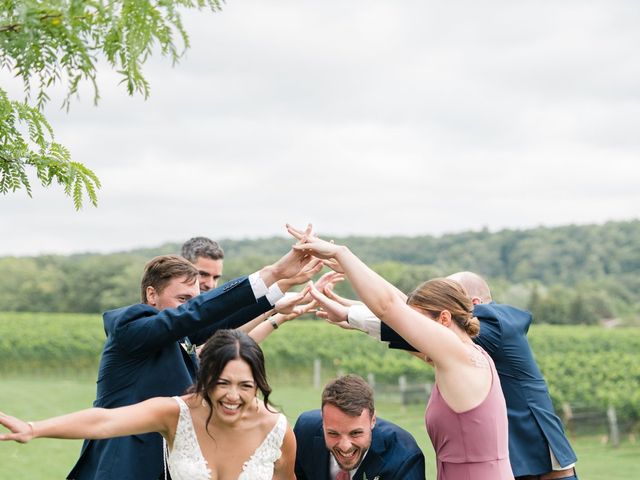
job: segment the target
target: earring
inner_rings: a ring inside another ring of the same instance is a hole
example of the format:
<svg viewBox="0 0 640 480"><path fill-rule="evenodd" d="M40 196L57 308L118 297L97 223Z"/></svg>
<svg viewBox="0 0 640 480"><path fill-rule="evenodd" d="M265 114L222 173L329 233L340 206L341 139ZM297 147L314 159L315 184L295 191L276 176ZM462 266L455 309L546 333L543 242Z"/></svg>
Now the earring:
<svg viewBox="0 0 640 480"><path fill-rule="evenodd" d="M259 409L259 402L257 396L253 398L255 398L256 407L256 411L260 410Z"/></svg>

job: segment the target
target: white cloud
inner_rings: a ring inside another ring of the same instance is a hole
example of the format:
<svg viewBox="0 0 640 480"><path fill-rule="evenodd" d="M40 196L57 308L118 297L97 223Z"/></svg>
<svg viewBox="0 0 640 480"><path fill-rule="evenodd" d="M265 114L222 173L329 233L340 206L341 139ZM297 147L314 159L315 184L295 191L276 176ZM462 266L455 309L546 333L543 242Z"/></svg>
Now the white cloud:
<svg viewBox="0 0 640 480"><path fill-rule="evenodd" d="M640 42L640 11L634 1L525 3L497 0L486 2L383 1L325 2L282 0L274 2L228 2L221 13L196 12L185 16L193 47L174 70L167 59L155 57L144 67L151 84L150 100L128 97L116 74L102 67L99 79L102 98L97 108L92 107L90 90L86 86L68 114L58 111L59 98L46 109L59 140L70 148L75 159L93 167L103 181L99 207L77 212L58 190L35 188L33 200L21 192L2 198L1 223L0 255L122 249L203 235L238 238L283 234L283 223L313 221L323 231L333 234L432 234L488 227L492 230L640 218L639 118L640 114L640 69L634 47ZM2 71L2 86L18 96L22 87Z"/></svg>

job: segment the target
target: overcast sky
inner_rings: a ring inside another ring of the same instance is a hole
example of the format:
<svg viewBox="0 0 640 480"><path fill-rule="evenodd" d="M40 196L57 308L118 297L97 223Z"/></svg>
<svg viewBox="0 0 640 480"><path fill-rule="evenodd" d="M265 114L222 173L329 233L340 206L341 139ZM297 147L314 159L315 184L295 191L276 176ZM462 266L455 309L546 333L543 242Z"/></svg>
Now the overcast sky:
<svg viewBox="0 0 640 480"><path fill-rule="evenodd" d="M99 75L101 102L96 109L87 89L66 114L58 109L61 99L57 96L46 111L59 141L71 150L73 158L94 169L102 181L98 208L87 206L79 213L59 188L35 188L31 199L22 191L0 198L0 255L115 251L205 235L217 239L284 235L283 223L314 223L318 231L333 235L429 235L483 229L523 228L640 219L640 4L636 1L443 1L228 0L221 13L199 12L185 17L193 48L175 69L166 58L154 57L144 70L151 85L151 98L128 97L115 74L106 70ZM22 87L5 71L0 74L2 86L18 97Z"/></svg>

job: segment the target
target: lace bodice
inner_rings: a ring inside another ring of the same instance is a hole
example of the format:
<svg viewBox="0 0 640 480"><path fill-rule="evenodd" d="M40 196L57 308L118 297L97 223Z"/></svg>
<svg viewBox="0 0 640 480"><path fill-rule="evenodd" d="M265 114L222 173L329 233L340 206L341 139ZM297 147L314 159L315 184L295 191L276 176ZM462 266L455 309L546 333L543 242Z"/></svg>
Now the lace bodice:
<svg viewBox="0 0 640 480"><path fill-rule="evenodd" d="M198 443L189 409L185 402L180 397L174 397L181 408L172 450L167 454L167 463L173 480L212 480L211 472L206 461L203 456ZM273 428L258 447L250 458L244 463L242 472L237 480L272 480L275 461L281 457L281 447L287 426L286 417L281 414Z"/></svg>
<svg viewBox="0 0 640 480"><path fill-rule="evenodd" d="M244 463L242 472L237 480L272 480L275 462L281 457L281 448L287 427L287 421L285 415L281 414L273 428L258 447L249 460Z"/></svg>

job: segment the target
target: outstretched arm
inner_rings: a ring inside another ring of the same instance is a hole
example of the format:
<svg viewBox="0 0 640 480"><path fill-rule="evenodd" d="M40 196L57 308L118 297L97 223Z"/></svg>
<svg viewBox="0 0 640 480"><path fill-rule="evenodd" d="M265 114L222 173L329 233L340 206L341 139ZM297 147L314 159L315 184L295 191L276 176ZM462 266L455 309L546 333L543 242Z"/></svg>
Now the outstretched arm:
<svg viewBox="0 0 640 480"><path fill-rule="evenodd" d="M358 304L347 306L332 300L315 289L311 289L311 295L320 307L316 312L316 316L323 318L331 323L339 326L344 329L359 330L380 341L387 342L382 333L390 328L385 325L363 304ZM402 343L401 347L398 346L398 341L392 342L389 348L400 348L406 351L422 361L427 361L427 356L419 352L415 352L413 347L396 334L397 337Z"/></svg>
<svg viewBox="0 0 640 480"><path fill-rule="evenodd" d="M166 437L175 426L179 412L179 405L171 398L158 397L134 405L112 409L94 408L79 411L65 415L35 422L26 422L0 412L0 424L10 430L11 433L0 434L0 441L7 441L12 440L21 443L26 443L35 438L86 439L101 439L154 432L159 432ZM171 431L171 437L176 432Z"/></svg>
<svg viewBox="0 0 640 480"><path fill-rule="evenodd" d="M362 331L375 338L380 340L380 320L376 317L362 304L348 306L333 300L314 287L310 292L313 299L315 300L319 307L316 311L316 316L325 319L329 322L345 329L356 329ZM351 322L351 311L356 308L360 308L365 310L369 315L361 321Z"/></svg>
<svg viewBox="0 0 640 480"><path fill-rule="evenodd" d="M402 300L396 288L367 266L345 246L340 246L308 235L301 238L301 243L294 245L294 249L304 251L319 258L335 258L343 268L355 291L376 317L391 326L417 350L426 354L438 365L445 366L466 358L467 355L463 345L451 330L415 311Z"/></svg>
<svg viewBox="0 0 640 480"><path fill-rule="evenodd" d="M254 327L249 333L256 343L260 343L284 323L294 319L305 313L309 312L315 306L315 302L311 302L306 304L297 304L306 297L310 287L306 288L290 300L294 302L285 308L285 305L281 305L281 312L267 318L260 324ZM287 298L285 297L281 302Z"/></svg>
<svg viewBox="0 0 640 480"><path fill-rule="evenodd" d="M258 316L246 323L237 328L237 329L242 331L248 334L255 328L271 317L271 316L275 314L274 308Z"/></svg>
<svg viewBox="0 0 640 480"><path fill-rule="evenodd" d="M273 264L264 267L258 272L260 277L267 287L277 282L294 277L302 273L305 268L309 266L310 257L304 252L298 251L292 249ZM312 234L312 227L310 223L305 230L301 233L308 236ZM280 288L284 287L286 292L286 281L284 286L279 283ZM297 283L303 283L307 280L305 280Z"/></svg>
<svg viewBox="0 0 640 480"><path fill-rule="evenodd" d="M263 323L262 322L268 319L275 313L283 313L288 314L293 302L298 304L299 300L293 301L292 298L298 298L300 294L295 293L293 294L287 294L276 302L273 309L263 313L237 328L247 333L252 331ZM311 258L295 276L281 280L277 282L279 289L283 292L287 292L292 286L308 282L311 278L323 268L323 264L319 259Z"/></svg>

